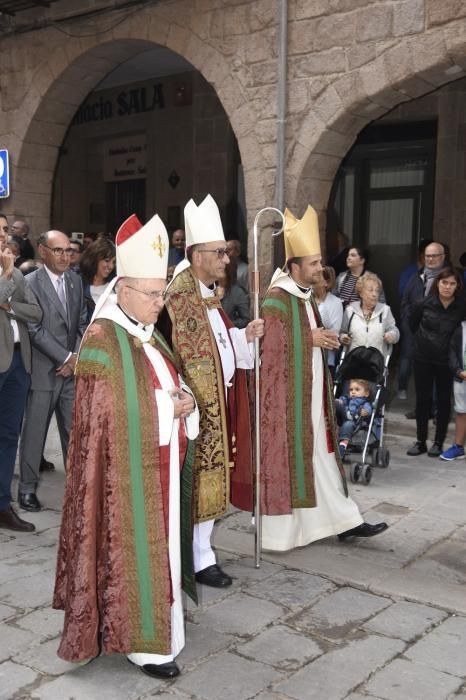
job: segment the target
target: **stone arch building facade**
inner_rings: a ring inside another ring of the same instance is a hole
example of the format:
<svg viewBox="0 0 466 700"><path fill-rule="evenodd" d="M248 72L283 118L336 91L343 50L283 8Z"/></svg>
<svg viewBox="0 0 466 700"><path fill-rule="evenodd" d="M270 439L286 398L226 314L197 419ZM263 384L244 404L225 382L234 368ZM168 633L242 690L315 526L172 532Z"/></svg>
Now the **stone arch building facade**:
<svg viewBox="0 0 466 700"><path fill-rule="evenodd" d="M120 63L155 44L167 47L187 59L216 90L237 138L245 176L246 202L249 222L260 207L274 203L276 173L278 0L178 0L143 3L122 21L114 23L111 9L97 21L87 16L63 22L84 5L107 6L106 0L86 4L59 0L47 10L31 10L16 21L29 25L32 31L11 32L0 39L1 134L3 145L9 148L12 161L12 194L2 208L7 213L27 217L38 231L50 225L51 200L55 167L61 143L77 108L100 80ZM289 0L288 7L287 110L286 125L285 202L299 213L310 200L324 218L333 179L343 158L363 127L403 102L418 97L466 75L466 6L453 0L385 0ZM269 251L264 251L263 264L269 260Z"/></svg>

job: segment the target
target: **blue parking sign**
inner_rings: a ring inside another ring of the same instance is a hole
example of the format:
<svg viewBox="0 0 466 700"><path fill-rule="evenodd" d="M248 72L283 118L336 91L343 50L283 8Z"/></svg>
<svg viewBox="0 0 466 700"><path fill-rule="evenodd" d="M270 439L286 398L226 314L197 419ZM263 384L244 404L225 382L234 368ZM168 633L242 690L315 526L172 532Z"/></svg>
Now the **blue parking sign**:
<svg viewBox="0 0 466 700"><path fill-rule="evenodd" d="M9 171L8 150L4 149L0 149L0 198L5 198L9 197L10 192L9 181Z"/></svg>

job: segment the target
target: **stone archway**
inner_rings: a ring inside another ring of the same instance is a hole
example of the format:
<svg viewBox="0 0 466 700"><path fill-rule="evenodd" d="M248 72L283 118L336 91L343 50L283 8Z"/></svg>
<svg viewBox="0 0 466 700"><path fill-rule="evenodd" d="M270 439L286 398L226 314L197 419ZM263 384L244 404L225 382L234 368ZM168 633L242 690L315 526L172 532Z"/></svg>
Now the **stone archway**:
<svg viewBox="0 0 466 700"><path fill-rule="evenodd" d="M354 143L359 132L371 122L385 114L403 102L422 96L466 75L466 36L464 32L464 21L459 20L444 27L400 41L371 62L359 69L346 74L328 87L314 103L311 114L301 122L287 168L287 200L293 203L299 213L311 201L319 212L323 228L326 209L333 181L343 158Z"/></svg>
<svg viewBox="0 0 466 700"><path fill-rule="evenodd" d="M240 83L233 73L224 56L199 38L191 29L157 14L158 9L143 11L129 23L122 24L103 40L99 35L59 42L51 41L50 50L38 64L30 84L20 90L12 85L9 94L2 95L3 108L7 113L8 130L5 137L12 156L13 192L5 207L6 211L27 217L37 231L49 226L54 172L60 147L69 125L77 109L92 89L113 69L136 54L158 45L163 46L181 55L193 65L215 89L235 133L241 155L249 208L259 207L264 200L263 178L257 176L257 164L261 162L260 147L255 134L255 113L245 97ZM40 49L43 55L47 43L46 30Z"/></svg>

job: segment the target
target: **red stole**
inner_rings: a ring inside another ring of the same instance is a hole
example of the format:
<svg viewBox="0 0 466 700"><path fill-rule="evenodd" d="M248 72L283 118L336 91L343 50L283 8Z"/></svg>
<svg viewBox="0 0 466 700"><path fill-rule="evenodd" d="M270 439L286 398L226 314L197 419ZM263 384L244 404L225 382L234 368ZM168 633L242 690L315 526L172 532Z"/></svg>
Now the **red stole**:
<svg viewBox="0 0 466 700"><path fill-rule="evenodd" d="M226 405L227 415L230 458L234 465L231 471L230 486L230 501L234 506L243 510L253 510L253 485L250 412L246 370L236 368L231 382L232 386L228 389ZM234 326L221 306L218 310L228 331ZM234 346L229 338L232 348L234 353Z"/></svg>

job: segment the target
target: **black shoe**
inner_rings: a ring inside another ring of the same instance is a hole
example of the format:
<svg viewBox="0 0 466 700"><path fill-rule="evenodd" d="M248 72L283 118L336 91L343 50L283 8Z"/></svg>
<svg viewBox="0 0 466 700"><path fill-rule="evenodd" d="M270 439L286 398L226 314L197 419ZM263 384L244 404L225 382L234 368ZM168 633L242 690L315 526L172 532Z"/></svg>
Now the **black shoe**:
<svg viewBox="0 0 466 700"><path fill-rule="evenodd" d="M35 531L35 526L31 523L25 521L21 519L11 506L9 509L0 511L0 528L2 528L14 531L25 532L31 532Z"/></svg>
<svg viewBox="0 0 466 700"><path fill-rule="evenodd" d="M406 454L409 456L418 456L422 454L427 452L427 447L425 442L417 441L416 441L412 447L408 449Z"/></svg>
<svg viewBox="0 0 466 700"><path fill-rule="evenodd" d="M416 418L416 414L415 410L412 410L405 413L405 417L408 419L414 419Z"/></svg>
<svg viewBox="0 0 466 700"><path fill-rule="evenodd" d="M230 586L232 583L232 578L227 574L216 564L214 564L196 573L195 578L197 582L208 586L220 588Z"/></svg>
<svg viewBox="0 0 466 700"><path fill-rule="evenodd" d="M19 494L18 498L19 506L21 509L33 512L36 512L42 510L42 506L36 495L33 493L28 493L26 494Z"/></svg>
<svg viewBox="0 0 466 700"><path fill-rule="evenodd" d="M437 441L434 441L428 451L428 456L431 457L439 457L443 451L443 444Z"/></svg>
<svg viewBox="0 0 466 700"><path fill-rule="evenodd" d="M129 659L128 660L132 664L137 666L143 673L153 678L166 679L171 679L180 675L180 670L175 661L162 664L150 664L138 665Z"/></svg>
<svg viewBox="0 0 466 700"><path fill-rule="evenodd" d="M55 470L55 467L54 463L50 462L51 461L46 460L44 456L42 456L40 465L39 470L40 472L53 471Z"/></svg>
<svg viewBox="0 0 466 700"><path fill-rule="evenodd" d="M364 522L361 525L339 534L338 539L342 541L356 537L372 537L377 535L385 531L388 527L387 523L381 522L376 524L372 524Z"/></svg>

